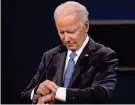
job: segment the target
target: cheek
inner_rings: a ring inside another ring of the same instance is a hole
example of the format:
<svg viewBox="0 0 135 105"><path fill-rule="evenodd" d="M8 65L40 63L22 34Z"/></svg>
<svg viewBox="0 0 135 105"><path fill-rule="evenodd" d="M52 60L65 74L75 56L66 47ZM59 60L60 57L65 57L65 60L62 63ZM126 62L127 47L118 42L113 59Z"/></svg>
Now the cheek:
<svg viewBox="0 0 135 105"><path fill-rule="evenodd" d="M75 40L76 38L76 43L79 43L82 38L79 32L78 35L77 33Z"/></svg>
<svg viewBox="0 0 135 105"><path fill-rule="evenodd" d="M78 42L78 38L77 35L73 35L69 38L72 40L69 41L74 41L72 42L76 43Z"/></svg>

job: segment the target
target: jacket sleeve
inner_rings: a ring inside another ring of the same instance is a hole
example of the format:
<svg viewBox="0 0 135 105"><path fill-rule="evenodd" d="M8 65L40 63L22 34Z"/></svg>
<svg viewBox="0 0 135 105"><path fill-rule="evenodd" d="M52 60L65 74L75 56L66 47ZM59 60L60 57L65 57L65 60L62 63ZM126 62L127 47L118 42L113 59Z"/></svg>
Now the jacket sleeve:
<svg viewBox="0 0 135 105"><path fill-rule="evenodd" d="M108 103L108 102L111 97L114 90L117 78L117 72L118 60L116 56L116 53L114 52L109 52L103 56L102 60L102 64L100 66L100 71L99 69L95 77L94 78L94 82L93 80L92 86L88 87L84 89L76 88L67 88L66 96L66 100L67 102L76 103L98 103L96 104L103 103Z"/></svg>
<svg viewBox="0 0 135 105"><path fill-rule="evenodd" d="M34 76L29 84L25 90L21 93L20 102L23 103L31 104L32 102L31 97L31 93L34 88L39 84L40 78L42 74L44 71L46 65L45 62L45 53L44 53L41 61L39 66L37 70L37 72Z"/></svg>

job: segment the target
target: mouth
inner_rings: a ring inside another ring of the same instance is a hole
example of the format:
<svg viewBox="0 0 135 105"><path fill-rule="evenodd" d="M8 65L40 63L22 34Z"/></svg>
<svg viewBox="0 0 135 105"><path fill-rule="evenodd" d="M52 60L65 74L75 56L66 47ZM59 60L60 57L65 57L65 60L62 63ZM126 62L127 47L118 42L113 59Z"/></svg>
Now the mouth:
<svg viewBox="0 0 135 105"><path fill-rule="evenodd" d="M71 47L75 45L73 44L64 44L68 47Z"/></svg>
<svg viewBox="0 0 135 105"><path fill-rule="evenodd" d="M64 44L67 48L69 50L75 51L76 49L76 44L71 43L73 44L69 43L71 44L67 43L65 44Z"/></svg>

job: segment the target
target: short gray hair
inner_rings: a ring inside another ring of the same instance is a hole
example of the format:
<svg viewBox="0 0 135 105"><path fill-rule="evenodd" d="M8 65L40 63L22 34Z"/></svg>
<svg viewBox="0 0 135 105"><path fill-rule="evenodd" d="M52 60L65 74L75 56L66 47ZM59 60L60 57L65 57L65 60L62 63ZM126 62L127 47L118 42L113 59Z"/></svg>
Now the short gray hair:
<svg viewBox="0 0 135 105"><path fill-rule="evenodd" d="M63 3L56 8L54 12L54 19L55 19L57 15L64 13L68 13L79 12L81 19L82 22L87 21L85 20L89 20L88 19L89 12L88 12L86 7L83 5L77 2L73 1L68 1L64 3Z"/></svg>

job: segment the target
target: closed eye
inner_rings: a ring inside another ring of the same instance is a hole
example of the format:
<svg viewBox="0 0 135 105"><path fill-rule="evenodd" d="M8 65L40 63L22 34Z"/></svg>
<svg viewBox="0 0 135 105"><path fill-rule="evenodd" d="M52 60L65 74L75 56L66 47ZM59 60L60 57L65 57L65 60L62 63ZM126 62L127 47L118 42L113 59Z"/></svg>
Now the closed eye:
<svg viewBox="0 0 135 105"><path fill-rule="evenodd" d="M58 33L63 34L64 34L64 31L61 31Z"/></svg>
<svg viewBox="0 0 135 105"><path fill-rule="evenodd" d="M68 31L68 33L72 34L76 32L76 30L72 31Z"/></svg>

